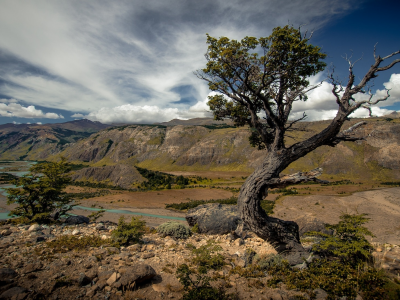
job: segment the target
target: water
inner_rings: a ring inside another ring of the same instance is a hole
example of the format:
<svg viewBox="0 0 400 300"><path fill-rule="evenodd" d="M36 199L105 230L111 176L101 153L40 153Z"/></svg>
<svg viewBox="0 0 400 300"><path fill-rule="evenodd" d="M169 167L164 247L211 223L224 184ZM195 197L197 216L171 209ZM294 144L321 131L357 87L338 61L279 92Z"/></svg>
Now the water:
<svg viewBox="0 0 400 300"><path fill-rule="evenodd" d="M107 212L120 214L139 215L139 216L152 217L165 219L176 220L180 220L184 221L187 219L180 217L176 217L160 215L149 214L129 211L128 210L106 209L104 210ZM15 185L8 184L0 185L0 194L7 197L7 192L3 188L15 187ZM8 171L6 172L17 176L21 176L29 173L29 171ZM80 206L76 206L77 209L82 209L92 211L98 211L101 209L96 208ZM4 212L0 212L0 220L7 219L11 218L8 215L8 211ZM14 165L11 161L10 164L5 165L1 165L0 169L1 168L12 167L18 164ZM25 167L28 168L37 162L24 162L26 163ZM15 162L19 164L22 162Z"/></svg>

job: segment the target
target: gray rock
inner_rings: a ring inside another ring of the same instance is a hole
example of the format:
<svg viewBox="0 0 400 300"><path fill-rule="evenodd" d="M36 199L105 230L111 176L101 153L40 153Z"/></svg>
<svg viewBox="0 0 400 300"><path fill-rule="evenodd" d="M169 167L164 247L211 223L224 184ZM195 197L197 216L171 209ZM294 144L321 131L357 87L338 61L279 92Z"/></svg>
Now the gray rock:
<svg viewBox="0 0 400 300"><path fill-rule="evenodd" d="M81 273L78 279L78 282L79 286L83 286L87 285L91 283L91 279L83 273Z"/></svg>
<svg viewBox="0 0 400 300"><path fill-rule="evenodd" d="M224 234L229 233L236 230L238 226L242 221L238 214L236 205L224 205L217 203L211 203L198 206L189 210L186 216L186 220L190 226L194 226L197 222L199 230L199 233L214 234Z"/></svg>
<svg viewBox="0 0 400 300"><path fill-rule="evenodd" d="M0 243L4 243L4 244L8 243L12 243L14 240L14 238L9 236L10 237L5 237L0 240Z"/></svg>
<svg viewBox="0 0 400 300"><path fill-rule="evenodd" d="M4 292L0 295L0 299L24 299L26 296L28 292L28 290L22 287L20 287L16 286L18 287L13 287Z"/></svg>
<svg viewBox="0 0 400 300"><path fill-rule="evenodd" d="M318 219L314 217L308 216L303 216L295 220L299 227L299 235L302 236L307 232L313 231L320 232L327 234L332 234L333 232L332 230L326 229L325 225L327 225L325 223Z"/></svg>
<svg viewBox="0 0 400 300"><path fill-rule="evenodd" d="M328 295L328 293L324 290L320 288L318 288L313 291L315 294L315 299L318 300L323 300L327 299Z"/></svg>
<svg viewBox="0 0 400 300"><path fill-rule="evenodd" d="M34 224L30 226L28 230L31 231L35 231L40 230L40 225L38 224Z"/></svg>
<svg viewBox="0 0 400 300"><path fill-rule="evenodd" d="M16 278L18 274L12 269L8 268L1 268L0 271L0 280L11 279Z"/></svg>
<svg viewBox="0 0 400 300"><path fill-rule="evenodd" d="M122 275L119 281L120 282L122 286L130 286L134 284L139 284L145 281L152 279L156 274L155 270L150 266L146 264L140 264L130 267L125 267L120 269L120 272Z"/></svg>
<svg viewBox="0 0 400 300"><path fill-rule="evenodd" d="M66 224L71 225L75 225L84 223L88 224L90 222L89 218L81 215L76 215L78 216L72 216L68 217L65 221Z"/></svg>

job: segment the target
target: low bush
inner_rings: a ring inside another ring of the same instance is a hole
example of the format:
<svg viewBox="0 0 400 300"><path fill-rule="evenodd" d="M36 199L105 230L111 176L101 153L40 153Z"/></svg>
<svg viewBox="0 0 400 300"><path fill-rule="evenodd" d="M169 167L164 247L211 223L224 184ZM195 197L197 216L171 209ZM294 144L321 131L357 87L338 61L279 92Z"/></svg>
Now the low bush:
<svg viewBox="0 0 400 300"><path fill-rule="evenodd" d="M273 267L278 266L283 264L284 260L283 256L282 256L278 254L272 254L262 255L256 254L253 259L253 264L257 265L263 270L267 271L271 269Z"/></svg>
<svg viewBox="0 0 400 300"><path fill-rule="evenodd" d="M138 243L140 239L144 234L146 229L145 222L139 217L132 217L131 222L126 224L124 217L122 215L119 220L118 225L116 229L112 231L111 235L114 241L119 245L128 245L134 243Z"/></svg>
<svg viewBox="0 0 400 300"><path fill-rule="evenodd" d="M170 236L175 238L184 239L188 238L191 234L191 232L190 228L181 223L173 221L172 221L161 224L157 228L157 232L164 236Z"/></svg>
<svg viewBox="0 0 400 300"><path fill-rule="evenodd" d="M201 246L197 249L193 249L192 252L195 255L192 259L192 264L198 266L198 271L203 274L207 273L207 271L212 269L215 270L221 269L223 265L225 265L223 254L217 253L222 250L222 247L217 244L213 241L209 240L206 245Z"/></svg>
<svg viewBox="0 0 400 300"><path fill-rule="evenodd" d="M89 249L89 247L99 247L110 243L111 241L103 240L98 236L87 236L79 237L71 235L62 235L52 241L46 242L47 249L52 249L52 252L57 253L65 253L73 250L77 251L81 251Z"/></svg>
<svg viewBox="0 0 400 300"><path fill-rule="evenodd" d="M333 225L326 225L327 229L333 230L333 235L330 235L319 232L310 232L306 235L323 238L323 240L313 246L313 251L323 257L337 257L344 263L350 264L356 266L362 263L371 261L371 253L373 249L372 245L367 240L364 236L374 236L367 228L362 225L369 221L365 214L353 215L345 214L340 217L341 221L337 224Z"/></svg>
<svg viewBox="0 0 400 300"><path fill-rule="evenodd" d="M197 267L197 269L191 268L186 264L183 264L178 267L176 272L178 280L180 281L183 286L184 291L183 300L189 300L193 299L202 300L223 300L236 299L235 295L228 295L223 287L213 287L209 282L216 281L215 277L206 276L209 270L219 270L224 264L224 258L218 251L222 250L221 246L210 240L204 245L196 249L193 245L187 245L192 251L194 255L189 262L193 267Z"/></svg>
<svg viewBox="0 0 400 300"><path fill-rule="evenodd" d="M208 276L201 274L197 274L195 270L189 268L188 264L183 264L178 267L176 274L178 279L183 286L184 292L182 300L190 300L194 299L199 300L225 300L232 299L231 295L227 295L225 291L222 287L218 288L211 286L210 282L214 280L214 279Z"/></svg>

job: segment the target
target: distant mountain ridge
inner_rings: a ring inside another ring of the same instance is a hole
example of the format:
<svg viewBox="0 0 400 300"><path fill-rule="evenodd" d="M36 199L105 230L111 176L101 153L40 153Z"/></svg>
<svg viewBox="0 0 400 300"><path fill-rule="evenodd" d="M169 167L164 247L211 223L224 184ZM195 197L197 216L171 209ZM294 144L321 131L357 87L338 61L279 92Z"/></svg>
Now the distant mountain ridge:
<svg viewBox="0 0 400 300"><path fill-rule="evenodd" d="M14 160L31 158L34 159L46 159L48 156L59 152L67 145L88 137L94 133L111 126L98 122L94 122L84 119L62 123L44 124L16 124L10 123L0 125L0 158Z"/></svg>
<svg viewBox="0 0 400 300"><path fill-rule="evenodd" d="M247 127L237 128L225 124L213 125L181 125L169 126L164 123L149 125L129 125L108 127L94 133L66 129L81 123L50 127L37 125L22 130L11 132L0 128L0 159L55 160L62 154L72 162L85 164L96 169L79 176L105 179L105 173L113 174L111 180L116 182L120 180L117 173L121 172L120 168L109 169L104 166L137 166L149 169L163 171L239 171L252 172L262 161L266 153L251 147L248 140L250 132ZM309 170L319 167L323 167L325 179L357 179L395 181L400 181L400 118L385 117L362 119L368 123L358 129L356 135L366 137L364 141L342 143L335 147L322 146L290 165L285 172L290 173ZM293 132L286 142L289 145L311 136L327 127L330 121L318 121L314 122L300 122L296 124L297 131ZM196 119L192 124L210 124L213 120ZM344 125L344 129L360 121L359 119L352 119ZM93 125L88 120L86 130L100 124ZM173 124L177 120L173 120L168 124Z"/></svg>

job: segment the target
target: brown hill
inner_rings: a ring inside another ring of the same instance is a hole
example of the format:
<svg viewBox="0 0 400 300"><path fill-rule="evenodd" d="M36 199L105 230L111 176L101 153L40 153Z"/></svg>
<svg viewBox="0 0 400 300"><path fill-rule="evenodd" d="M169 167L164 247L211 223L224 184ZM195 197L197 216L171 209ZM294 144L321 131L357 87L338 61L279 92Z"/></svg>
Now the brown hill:
<svg viewBox="0 0 400 300"><path fill-rule="evenodd" d="M168 127L160 125L146 126L131 125L123 127L111 128L99 132L66 148L62 153L71 161L80 162L86 162L92 166L98 166L119 164L134 165L155 170L170 171L244 171L251 172L263 159L265 152L250 147L248 140L249 132L248 128L221 128L205 126L180 126ZM367 124L357 131L358 136L366 136L366 140L355 143L348 142L340 144L334 148L325 146L318 149L290 165L286 171L291 172L308 170L318 167L323 167L325 176L329 178L355 178L373 180L396 180L400 178L400 120L389 121L382 118L372 118L367 120ZM329 121L299 123L297 132L287 140L288 144L296 142L311 135L327 126ZM360 120L351 120L346 126L347 128Z"/></svg>

